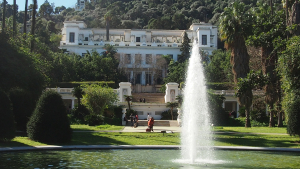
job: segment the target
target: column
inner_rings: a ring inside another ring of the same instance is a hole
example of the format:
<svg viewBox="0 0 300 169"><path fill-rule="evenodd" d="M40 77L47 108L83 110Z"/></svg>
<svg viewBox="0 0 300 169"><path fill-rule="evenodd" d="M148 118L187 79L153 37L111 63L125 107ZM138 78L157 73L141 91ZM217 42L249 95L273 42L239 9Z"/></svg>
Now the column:
<svg viewBox="0 0 300 169"><path fill-rule="evenodd" d="M239 103L237 102L236 101L237 105L237 117L239 117Z"/></svg>
<svg viewBox="0 0 300 169"><path fill-rule="evenodd" d="M72 99L72 101L71 108L74 109L75 105L74 103L75 99Z"/></svg>

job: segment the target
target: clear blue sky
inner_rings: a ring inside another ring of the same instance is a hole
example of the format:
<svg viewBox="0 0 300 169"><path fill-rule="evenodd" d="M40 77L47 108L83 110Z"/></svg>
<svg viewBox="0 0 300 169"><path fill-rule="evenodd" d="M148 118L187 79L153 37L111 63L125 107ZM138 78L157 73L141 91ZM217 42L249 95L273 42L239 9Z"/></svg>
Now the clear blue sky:
<svg viewBox="0 0 300 169"><path fill-rule="evenodd" d="M48 0L48 1L50 4L53 3L55 4L55 7L61 6L65 6L66 8L70 7L74 7L77 1L78 0ZM16 0L16 2L19 8L19 11L24 11L25 7L25 0ZM38 6L42 5L45 1L46 0L37 0L38 4ZM28 0L28 5L33 4L33 0ZM13 0L7 0L8 4L13 4Z"/></svg>

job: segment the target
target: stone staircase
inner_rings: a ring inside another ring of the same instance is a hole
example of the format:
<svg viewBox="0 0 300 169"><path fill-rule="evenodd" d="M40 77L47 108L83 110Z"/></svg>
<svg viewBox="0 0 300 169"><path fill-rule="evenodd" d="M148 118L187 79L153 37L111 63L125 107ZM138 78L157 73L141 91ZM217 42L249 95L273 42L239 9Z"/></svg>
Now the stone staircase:
<svg viewBox="0 0 300 169"><path fill-rule="evenodd" d="M177 120L155 120L154 122L154 126L161 126L174 127L178 127L178 123ZM146 120L139 120L138 125L141 126L146 126L148 125L148 121ZM130 126L131 124L129 120L127 126Z"/></svg>
<svg viewBox="0 0 300 169"><path fill-rule="evenodd" d="M132 93L133 100L131 101L134 102L140 102L140 98L145 98L146 103L165 103L165 100L164 99L165 93Z"/></svg>

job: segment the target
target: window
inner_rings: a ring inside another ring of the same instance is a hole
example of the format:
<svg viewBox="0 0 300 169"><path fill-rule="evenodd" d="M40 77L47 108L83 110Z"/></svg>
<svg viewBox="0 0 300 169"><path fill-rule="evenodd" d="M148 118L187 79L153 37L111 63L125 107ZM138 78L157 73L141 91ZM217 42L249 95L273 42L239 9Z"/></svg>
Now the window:
<svg viewBox="0 0 300 169"><path fill-rule="evenodd" d="M141 64L141 60L142 60L141 54L135 54L135 63L137 64Z"/></svg>
<svg viewBox="0 0 300 169"><path fill-rule="evenodd" d="M152 62L152 54L146 54L146 64L151 64Z"/></svg>
<svg viewBox="0 0 300 169"><path fill-rule="evenodd" d="M83 57L88 53L82 53L82 57Z"/></svg>
<svg viewBox="0 0 300 169"><path fill-rule="evenodd" d="M136 42L140 42L140 37L136 37Z"/></svg>
<svg viewBox="0 0 300 169"><path fill-rule="evenodd" d="M202 35L202 45L207 45L207 35Z"/></svg>
<svg viewBox="0 0 300 169"><path fill-rule="evenodd" d="M167 55L171 57L171 59L175 59L173 57L173 54L169 54Z"/></svg>
<svg viewBox="0 0 300 169"><path fill-rule="evenodd" d="M75 33L74 32L70 32L69 42L73 42L74 44L75 40Z"/></svg>
<svg viewBox="0 0 300 169"><path fill-rule="evenodd" d="M126 54L125 57L125 63L127 64L131 64L131 55L130 54Z"/></svg>
<svg viewBox="0 0 300 169"><path fill-rule="evenodd" d="M84 41L88 41L88 36L87 38L86 36Z"/></svg>
<svg viewBox="0 0 300 169"><path fill-rule="evenodd" d="M141 76L142 78L141 73L138 73L136 76L135 83L137 84L141 84Z"/></svg>

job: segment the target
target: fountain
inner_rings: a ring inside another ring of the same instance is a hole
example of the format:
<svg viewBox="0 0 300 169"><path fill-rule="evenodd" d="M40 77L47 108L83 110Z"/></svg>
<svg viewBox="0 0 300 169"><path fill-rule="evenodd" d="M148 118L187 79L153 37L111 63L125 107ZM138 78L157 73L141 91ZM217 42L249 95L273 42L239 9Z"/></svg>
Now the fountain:
<svg viewBox="0 0 300 169"><path fill-rule="evenodd" d="M214 161L214 155L211 146L210 119L206 93L205 79L202 66L201 61L199 54L199 50L195 41L192 48L191 56L189 60L188 70L187 71L184 92L183 112L182 121L181 144L181 162L188 163L210 163Z"/></svg>

